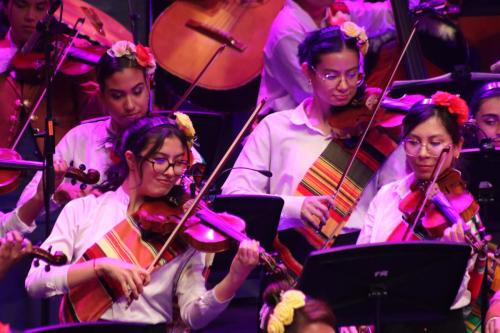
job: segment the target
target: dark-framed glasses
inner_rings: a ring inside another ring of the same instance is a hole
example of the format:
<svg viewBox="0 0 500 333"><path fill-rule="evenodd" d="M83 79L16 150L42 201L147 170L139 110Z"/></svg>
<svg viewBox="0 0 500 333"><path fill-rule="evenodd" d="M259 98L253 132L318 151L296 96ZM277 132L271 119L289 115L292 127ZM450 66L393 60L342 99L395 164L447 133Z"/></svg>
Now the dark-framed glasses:
<svg viewBox="0 0 500 333"><path fill-rule="evenodd" d="M171 166L175 175L183 175L186 171L188 167L188 161L184 160L178 160L171 162L165 158L158 157L156 158L151 158L145 159L151 163L154 171L161 174L166 173Z"/></svg>
<svg viewBox="0 0 500 333"><path fill-rule="evenodd" d="M423 144L420 140L412 138L405 138L403 141L403 146L405 151L408 156L415 157L419 155L422 148L426 147L425 148L429 156L434 157L439 157L444 148L451 147L451 143L443 141L431 141Z"/></svg>

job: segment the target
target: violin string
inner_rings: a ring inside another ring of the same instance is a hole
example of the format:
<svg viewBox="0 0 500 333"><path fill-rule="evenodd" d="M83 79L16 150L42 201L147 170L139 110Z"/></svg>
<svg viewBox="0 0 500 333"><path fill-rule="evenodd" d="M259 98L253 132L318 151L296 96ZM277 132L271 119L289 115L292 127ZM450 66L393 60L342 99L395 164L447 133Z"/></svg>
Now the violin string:
<svg viewBox="0 0 500 333"><path fill-rule="evenodd" d="M416 216L410 228L406 230L403 241L409 233L411 236L414 232L416 225L420 219L423 213L424 209L426 205L429 200L431 194L432 188L436 182L440 174L446 158L450 151L449 147L442 150L435 168L434 169L432 175L432 181L428 185L426 189L425 194Z"/></svg>

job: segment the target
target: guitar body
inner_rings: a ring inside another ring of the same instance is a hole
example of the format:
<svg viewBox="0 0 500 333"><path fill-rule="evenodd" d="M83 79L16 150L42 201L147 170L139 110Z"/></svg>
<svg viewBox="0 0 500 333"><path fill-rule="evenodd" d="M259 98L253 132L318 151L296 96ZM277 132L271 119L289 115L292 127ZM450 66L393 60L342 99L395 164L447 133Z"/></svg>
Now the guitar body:
<svg viewBox="0 0 500 333"><path fill-rule="evenodd" d="M218 56L203 76L198 85L203 88L215 90L225 90L237 88L247 83L260 74L263 64L263 56L262 51L267 38L270 27L275 17L284 4L284 0L245 0L199 1L180 0L173 3L154 22L150 36L150 46L160 66L172 74L191 83L201 71L220 46L221 42L187 26L187 21L193 21L242 43L245 47L243 52L229 46Z"/></svg>

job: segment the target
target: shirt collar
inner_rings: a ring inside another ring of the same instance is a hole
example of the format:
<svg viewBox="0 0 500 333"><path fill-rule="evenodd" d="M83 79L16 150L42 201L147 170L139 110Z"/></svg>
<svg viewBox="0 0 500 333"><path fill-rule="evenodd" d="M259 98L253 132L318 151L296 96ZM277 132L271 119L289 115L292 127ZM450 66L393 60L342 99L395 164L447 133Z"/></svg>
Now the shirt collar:
<svg viewBox="0 0 500 333"><path fill-rule="evenodd" d="M303 126L316 133L326 137L331 137L331 134L327 136L320 130L312 125L307 115L306 109L312 101L312 98L307 98L300 104L296 108L292 110L292 113L290 117L290 120L293 125L299 126Z"/></svg>
<svg viewBox="0 0 500 333"><path fill-rule="evenodd" d="M410 189L411 184L415 181L415 177L413 172L408 175L399 181L395 189L396 192L400 198L402 198L406 196L411 190Z"/></svg>

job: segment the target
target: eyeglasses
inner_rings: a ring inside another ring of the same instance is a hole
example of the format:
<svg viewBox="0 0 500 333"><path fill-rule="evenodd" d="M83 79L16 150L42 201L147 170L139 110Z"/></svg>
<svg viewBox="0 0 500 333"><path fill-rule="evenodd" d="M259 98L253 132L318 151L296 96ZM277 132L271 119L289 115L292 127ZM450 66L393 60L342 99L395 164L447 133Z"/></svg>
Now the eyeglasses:
<svg viewBox="0 0 500 333"><path fill-rule="evenodd" d="M183 175L187 169L188 167L188 162L184 160L178 160L171 163L165 158L148 158L147 161L151 163L154 171L157 173L162 174L167 172L171 166L175 175Z"/></svg>
<svg viewBox="0 0 500 333"><path fill-rule="evenodd" d="M425 143L422 143L418 140L411 138L407 138L403 140L403 146L405 151L408 156L414 157L418 156L422 148L425 147L429 156L434 157L438 157L444 149L451 146L451 143L437 141Z"/></svg>
<svg viewBox="0 0 500 333"><path fill-rule="evenodd" d="M315 67L311 66L310 67L321 80L335 85L335 86L339 85L343 76L346 83L350 86L356 86L362 82L362 78L361 74L357 69L346 72L341 74L336 72L319 72Z"/></svg>

